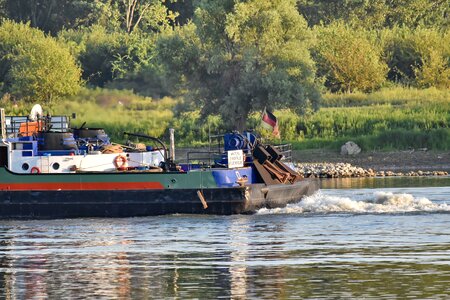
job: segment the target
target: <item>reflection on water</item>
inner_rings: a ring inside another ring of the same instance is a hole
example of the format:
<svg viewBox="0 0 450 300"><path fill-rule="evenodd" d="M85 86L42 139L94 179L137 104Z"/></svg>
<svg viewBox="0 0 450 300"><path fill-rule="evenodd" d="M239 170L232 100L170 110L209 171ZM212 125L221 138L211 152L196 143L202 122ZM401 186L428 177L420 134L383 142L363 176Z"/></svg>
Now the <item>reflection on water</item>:
<svg viewBox="0 0 450 300"><path fill-rule="evenodd" d="M247 284L247 267L246 262L248 259L248 247L249 241L247 235L246 235L248 228L247 220L243 218L240 218L235 221L231 223L230 230L229 229L230 235L234 236L235 238L231 240L230 247L232 249L230 257L231 264L229 268L230 277L231 283L231 295L233 298L242 297L246 296Z"/></svg>
<svg viewBox="0 0 450 300"><path fill-rule="evenodd" d="M185 299L195 298L206 299L223 298L244 299L252 298L263 299L322 298L448 298L450 294L450 213L444 209L428 211L419 208L413 211L398 209L394 212L356 211L350 210L325 210L325 205L330 205L329 199L337 199L335 203L342 203L344 198L356 205L375 199L374 193L385 193L386 202L379 205L416 205L414 200L427 199L434 205L447 205L450 201L450 188L391 188L387 190L360 189L340 190L324 190L312 200L317 210L303 211L266 211L252 216L193 216L181 215L143 218L34 221L0 221L0 295L7 299L73 298L138 299L170 298ZM412 202L393 202L389 192L394 198L401 193L408 193Z"/></svg>

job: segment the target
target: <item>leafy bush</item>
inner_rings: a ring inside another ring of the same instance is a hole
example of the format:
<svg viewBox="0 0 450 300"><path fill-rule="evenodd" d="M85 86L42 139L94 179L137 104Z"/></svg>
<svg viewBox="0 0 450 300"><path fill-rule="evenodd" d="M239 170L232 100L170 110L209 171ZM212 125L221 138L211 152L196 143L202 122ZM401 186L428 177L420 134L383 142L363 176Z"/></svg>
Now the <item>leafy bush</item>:
<svg viewBox="0 0 450 300"><path fill-rule="evenodd" d="M170 94L163 79L163 71L154 58L155 56L155 45L156 35L138 31L131 34L121 31L109 31L104 27L96 25L78 30L69 30L60 32L59 39L70 45L73 53L78 59L83 69L83 78L91 85L95 87L106 87L110 89L131 89L138 93L158 98L165 96Z"/></svg>
<svg viewBox="0 0 450 300"><path fill-rule="evenodd" d="M0 79L2 91L10 93L13 98L22 99L29 102L44 102L49 103L62 97L62 96L75 94L79 89L81 83L80 78L80 70L71 54L66 46L59 43L53 38L47 36L42 32L36 29L31 28L28 24L20 24L9 21L4 21L0 27Z"/></svg>
<svg viewBox="0 0 450 300"><path fill-rule="evenodd" d="M406 84L413 84L419 87L425 87L450 88L450 46L449 42L450 36L450 30L441 32L436 29L424 28L418 28L414 30L404 27L400 28L396 27L391 30L383 30L382 36L384 47L384 53L390 70L388 76L390 80Z"/></svg>
<svg viewBox="0 0 450 300"><path fill-rule="evenodd" d="M386 28L398 25L413 28L421 26L440 28L449 28L450 23L448 17L449 5L448 1L436 0L363 0L298 0L297 3L299 10L305 17L311 26L324 23L327 24L331 22L339 20L349 24L354 24L366 28Z"/></svg>
<svg viewBox="0 0 450 300"><path fill-rule="evenodd" d="M325 84L331 91L370 91L380 87L385 81L387 70L387 66L381 59L381 49L375 37L363 29L354 29L340 22L336 22L326 26L317 26L314 28L318 38L317 44L314 50L314 56L318 66L318 75L326 79Z"/></svg>
<svg viewBox="0 0 450 300"><path fill-rule="evenodd" d="M149 63L154 42L150 36L142 34L135 34L131 35L124 32L109 32L102 26L95 25L88 28L84 28L80 30L70 30L60 32L59 38L65 42L71 44L74 52L77 56L83 68L83 78L89 83L95 86L103 86L108 82L116 78L124 78L127 74L139 71Z"/></svg>

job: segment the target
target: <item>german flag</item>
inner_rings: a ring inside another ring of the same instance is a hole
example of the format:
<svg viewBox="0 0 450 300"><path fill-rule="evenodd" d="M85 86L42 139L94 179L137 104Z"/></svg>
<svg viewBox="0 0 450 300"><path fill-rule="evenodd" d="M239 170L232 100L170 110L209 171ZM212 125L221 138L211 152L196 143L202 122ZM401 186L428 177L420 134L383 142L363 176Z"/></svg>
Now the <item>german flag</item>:
<svg viewBox="0 0 450 300"><path fill-rule="evenodd" d="M262 115L261 125L265 128L271 130L272 130L273 135L279 138L280 136L280 134L278 128L278 122L276 116L265 108Z"/></svg>

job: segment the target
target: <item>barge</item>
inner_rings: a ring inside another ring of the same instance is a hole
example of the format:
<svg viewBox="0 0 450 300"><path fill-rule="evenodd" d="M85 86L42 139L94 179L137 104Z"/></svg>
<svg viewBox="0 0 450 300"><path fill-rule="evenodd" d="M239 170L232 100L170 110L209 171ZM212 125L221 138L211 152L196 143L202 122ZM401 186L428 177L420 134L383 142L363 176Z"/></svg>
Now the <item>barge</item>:
<svg viewBox="0 0 450 300"><path fill-rule="evenodd" d="M41 106L35 106L30 116L18 117L5 116L4 110L0 109L1 140L0 145L0 218L23 218L28 219L47 218L110 217L132 217L169 214L216 214L223 215L253 213L261 208L274 208L300 201L302 197L313 194L318 188L318 183L313 179L304 179L283 161L283 156L276 147L264 144L251 132L224 134L222 151L208 152L211 163L189 158L185 163L174 163L173 138L170 149L159 139L139 133L123 133L129 137L145 141L123 145L112 143L103 128L70 127L70 116L42 116Z"/></svg>

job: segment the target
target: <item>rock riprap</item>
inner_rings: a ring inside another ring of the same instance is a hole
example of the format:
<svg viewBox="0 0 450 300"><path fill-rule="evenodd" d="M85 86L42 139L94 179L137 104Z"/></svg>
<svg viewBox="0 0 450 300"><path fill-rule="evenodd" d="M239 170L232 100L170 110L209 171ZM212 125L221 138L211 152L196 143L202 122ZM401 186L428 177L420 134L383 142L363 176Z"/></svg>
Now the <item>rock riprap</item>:
<svg viewBox="0 0 450 300"><path fill-rule="evenodd" d="M380 172L370 169L366 169L352 165L348 163L297 163L296 165L297 171L305 177L327 178L350 177L370 177L381 176L379 177L388 176L445 176L449 173L445 171L411 171L407 172L379 171Z"/></svg>

